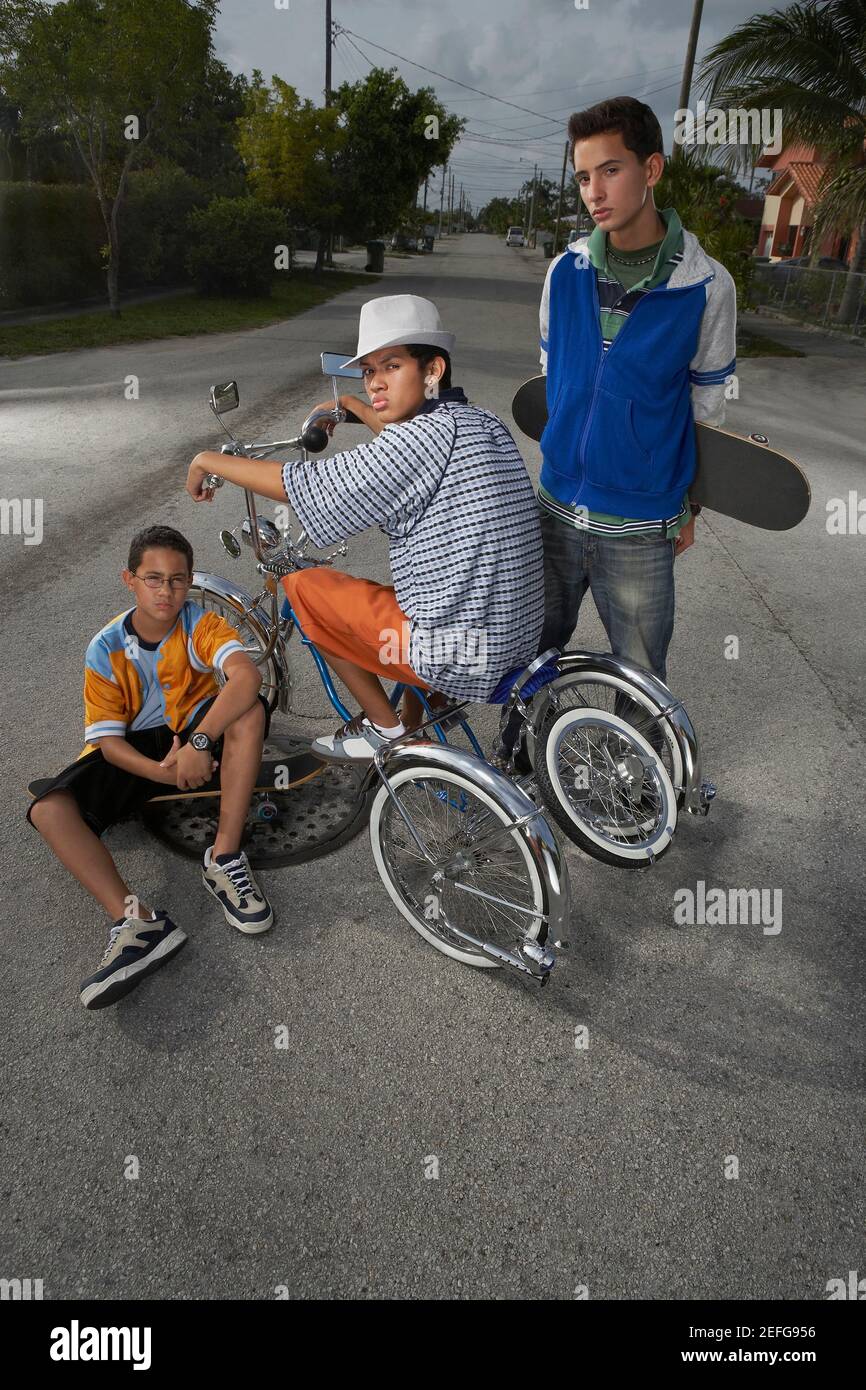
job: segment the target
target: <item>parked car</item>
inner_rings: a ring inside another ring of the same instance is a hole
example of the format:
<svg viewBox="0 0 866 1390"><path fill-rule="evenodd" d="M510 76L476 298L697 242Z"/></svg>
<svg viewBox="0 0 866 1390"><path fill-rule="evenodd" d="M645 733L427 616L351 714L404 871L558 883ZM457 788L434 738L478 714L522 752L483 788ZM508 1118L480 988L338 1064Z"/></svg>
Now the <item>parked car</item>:
<svg viewBox="0 0 866 1390"><path fill-rule="evenodd" d="M508 229L506 240L506 246L514 246L523 247L525 243L522 226L513 226Z"/></svg>

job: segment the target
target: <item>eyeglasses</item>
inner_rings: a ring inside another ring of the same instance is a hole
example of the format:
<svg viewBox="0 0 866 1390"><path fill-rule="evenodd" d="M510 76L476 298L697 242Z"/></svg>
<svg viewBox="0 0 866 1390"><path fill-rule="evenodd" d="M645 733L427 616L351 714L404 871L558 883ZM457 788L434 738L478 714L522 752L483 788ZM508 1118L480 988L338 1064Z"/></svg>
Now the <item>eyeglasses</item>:
<svg viewBox="0 0 866 1390"><path fill-rule="evenodd" d="M190 578L170 577L170 578L155 574L139 575L135 574L134 577L142 580L150 590L158 590L166 584L172 591L176 589L180 591L188 589L192 582Z"/></svg>

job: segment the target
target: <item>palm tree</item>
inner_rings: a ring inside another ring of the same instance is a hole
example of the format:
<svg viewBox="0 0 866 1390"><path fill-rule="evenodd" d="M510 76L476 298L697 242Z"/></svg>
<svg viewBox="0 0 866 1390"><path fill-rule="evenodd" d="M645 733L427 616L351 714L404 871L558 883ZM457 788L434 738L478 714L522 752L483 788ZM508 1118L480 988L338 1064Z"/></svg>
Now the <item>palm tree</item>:
<svg viewBox="0 0 866 1390"><path fill-rule="evenodd" d="M857 277L866 271L866 4L866 0L805 0L769 14L752 16L708 52L699 69L707 102L720 107L782 109L786 140L797 139L818 149L828 167L819 189L812 241L813 260L825 232L857 228L857 245L836 320L846 324L854 320L863 282Z"/></svg>

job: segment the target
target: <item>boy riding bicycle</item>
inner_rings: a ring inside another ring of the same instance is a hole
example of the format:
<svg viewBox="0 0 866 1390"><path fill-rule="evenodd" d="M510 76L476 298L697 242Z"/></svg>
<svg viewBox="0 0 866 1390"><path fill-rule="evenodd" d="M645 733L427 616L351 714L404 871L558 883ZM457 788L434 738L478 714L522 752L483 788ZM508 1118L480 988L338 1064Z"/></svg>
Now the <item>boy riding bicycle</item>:
<svg viewBox="0 0 866 1390"><path fill-rule="evenodd" d="M462 390L451 385L450 357L455 335L444 331L434 304L415 295L396 295L368 301L361 309L357 355L344 364L361 366L370 405L348 395L340 403L378 434L376 440L324 459L283 464L204 452L191 463L186 488L197 502L211 499L203 480L210 473L277 501L288 500L315 545L322 547L378 525L388 537L393 586L318 568L298 571L282 581L300 627L362 706L361 713L333 734L316 739L311 748L319 757L369 761L379 747L407 732L405 719L397 719L379 679L385 677L461 699L486 700L504 674L533 657L543 618L543 563L539 521L532 485L523 460L508 430L497 416L470 404ZM417 713L404 705L406 719Z"/></svg>

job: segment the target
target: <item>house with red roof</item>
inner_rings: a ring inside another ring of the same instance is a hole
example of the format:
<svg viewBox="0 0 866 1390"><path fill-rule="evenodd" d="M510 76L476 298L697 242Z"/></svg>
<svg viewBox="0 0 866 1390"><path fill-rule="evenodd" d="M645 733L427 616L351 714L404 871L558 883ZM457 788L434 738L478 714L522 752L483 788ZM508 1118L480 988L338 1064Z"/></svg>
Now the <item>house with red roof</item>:
<svg viewBox="0 0 866 1390"><path fill-rule="evenodd" d="M776 260L805 255L811 251L810 240L819 186L826 169L814 147L792 142L776 154L762 154L755 166L772 169L772 178L764 192L764 203L756 254ZM837 258L849 265L853 262L857 240L856 230L843 234L828 234L822 239L819 255Z"/></svg>

